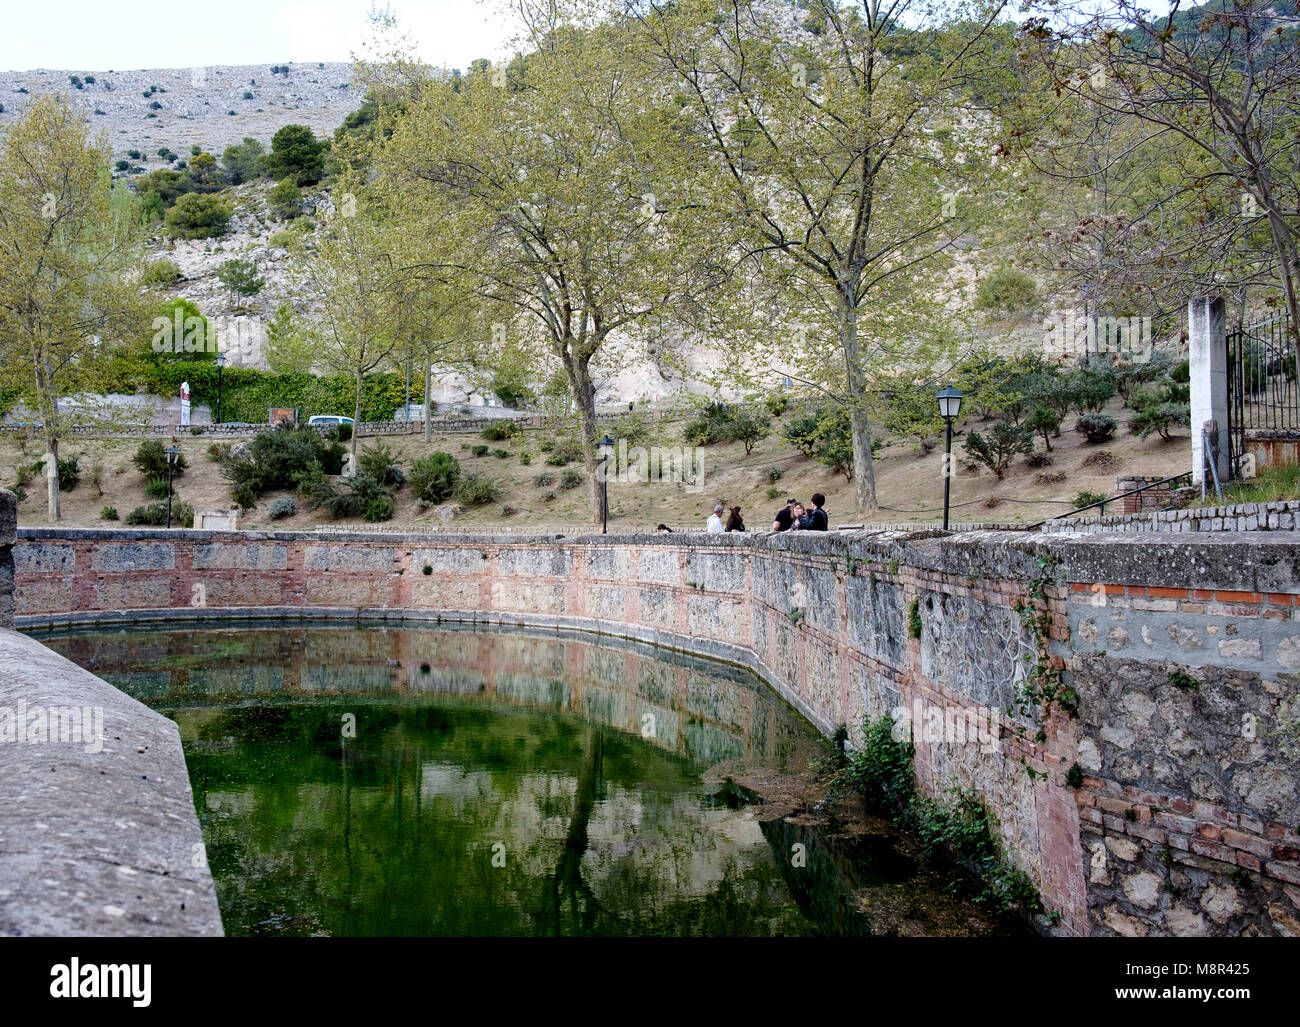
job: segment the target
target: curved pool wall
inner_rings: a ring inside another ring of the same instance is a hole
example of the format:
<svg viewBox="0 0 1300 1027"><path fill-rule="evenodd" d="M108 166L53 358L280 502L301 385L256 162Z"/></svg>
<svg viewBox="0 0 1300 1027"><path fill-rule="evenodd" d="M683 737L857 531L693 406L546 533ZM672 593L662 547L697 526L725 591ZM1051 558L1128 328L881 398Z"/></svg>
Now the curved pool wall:
<svg viewBox="0 0 1300 1027"><path fill-rule="evenodd" d="M935 796L956 785L976 792L995 814L999 840L1071 934L1300 934L1300 728L1295 727L1300 659L1300 535L1116 536L986 532L948 535L935 531L754 536L687 534L558 538L549 536L78 530L21 529L16 546L16 613L20 626L219 617L462 621L582 630L664 645L750 667L827 735L844 723L856 741L862 716L892 716L916 741L915 769L921 791ZM1078 694L1078 714L1008 713L1026 670L1051 664ZM1044 617L1027 626L1016 606L1037 591Z"/></svg>

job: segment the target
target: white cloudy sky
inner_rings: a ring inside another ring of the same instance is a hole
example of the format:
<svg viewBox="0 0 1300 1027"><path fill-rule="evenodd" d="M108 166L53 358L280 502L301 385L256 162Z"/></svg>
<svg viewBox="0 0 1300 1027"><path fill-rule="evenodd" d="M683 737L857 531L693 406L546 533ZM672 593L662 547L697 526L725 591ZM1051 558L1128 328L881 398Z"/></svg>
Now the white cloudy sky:
<svg viewBox="0 0 1300 1027"><path fill-rule="evenodd" d="M221 0L208 4L115 4L102 0L50 0L44 3L5 3L0 30L0 70L18 71L39 68L92 71L314 61L348 61L371 34L367 16L373 0ZM432 65L466 68L475 57L497 58L507 54L512 33L498 0L384 0L404 32L417 42L422 57Z"/></svg>

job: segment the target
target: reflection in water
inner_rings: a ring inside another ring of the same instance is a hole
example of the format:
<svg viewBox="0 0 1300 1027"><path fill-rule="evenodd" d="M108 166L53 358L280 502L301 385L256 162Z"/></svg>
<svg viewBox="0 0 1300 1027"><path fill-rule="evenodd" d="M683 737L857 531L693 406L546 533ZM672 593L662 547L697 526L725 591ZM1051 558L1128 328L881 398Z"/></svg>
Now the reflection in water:
<svg viewBox="0 0 1300 1027"><path fill-rule="evenodd" d="M742 935L870 933L849 900L857 870L785 819L762 823L754 807L703 784L734 773L798 771L820 750L815 731L750 673L640 644L594 645L578 637L459 629L276 627L224 623L220 628L69 633L46 638L46 644L174 719L179 727L226 930L230 935ZM806 843L807 867L788 866L792 841Z"/></svg>

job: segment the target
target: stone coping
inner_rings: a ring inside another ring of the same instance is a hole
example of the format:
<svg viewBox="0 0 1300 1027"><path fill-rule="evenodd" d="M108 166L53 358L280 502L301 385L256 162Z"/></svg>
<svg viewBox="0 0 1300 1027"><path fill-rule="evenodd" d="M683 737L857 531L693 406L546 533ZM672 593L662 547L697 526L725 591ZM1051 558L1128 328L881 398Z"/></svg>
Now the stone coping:
<svg viewBox="0 0 1300 1027"><path fill-rule="evenodd" d="M876 557L930 571L970 577L996 576L1029 580L1041 576L1040 560L1050 558L1067 581L1166 586L1171 579L1188 588L1231 588L1254 592L1289 592L1300 579L1300 531L1253 532L1246 542L1238 532L1157 533L1011 532L994 530L956 533L941 530L767 533L656 533L560 537L554 535L486 534L332 533L171 529L99 529L34 527L17 529L17 545L46 542L171 542L185 545L278 542L335 546L353 544L460 548L465 547L537 547L541 545L582 548L625 546L710 550L784 552L835 562Z"/></svg>
<svg viewBox="0 0 1300 1027"><path fill-rule="evenodd" d="M0 930L0 935L88 936L221 936L222 923L176 724L22 633L0 628L0 708L20 719L26 740L8 740L0 723Z"/></svg>

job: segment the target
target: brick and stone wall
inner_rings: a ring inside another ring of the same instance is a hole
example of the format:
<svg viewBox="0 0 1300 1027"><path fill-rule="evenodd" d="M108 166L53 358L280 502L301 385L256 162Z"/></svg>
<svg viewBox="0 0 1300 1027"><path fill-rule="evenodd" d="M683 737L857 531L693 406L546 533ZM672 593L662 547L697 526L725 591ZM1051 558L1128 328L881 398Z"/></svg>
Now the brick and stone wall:
<svg viewBox="0 0 1300 1027"><path fill-rule="evenodd" d="M857 741L864 714L913 724L919 786L931 795L955 786L976 791L994 812L1005 851L1034 881L1065 932L1077 934L1300 934L1300 737L1296 705L1300 670L1300 534L1233 535L1079 536L1004 532L865 532L748 537L692 535L550 537L23 529L15 550L19 624L240 615L410 618L582 628L671 646L749 666L828 735L843 722ZM1017 702L1027 670L1055 665L1078 695L1078 715ZM1034 629L1021 608L1044 615Z"/></svg>

